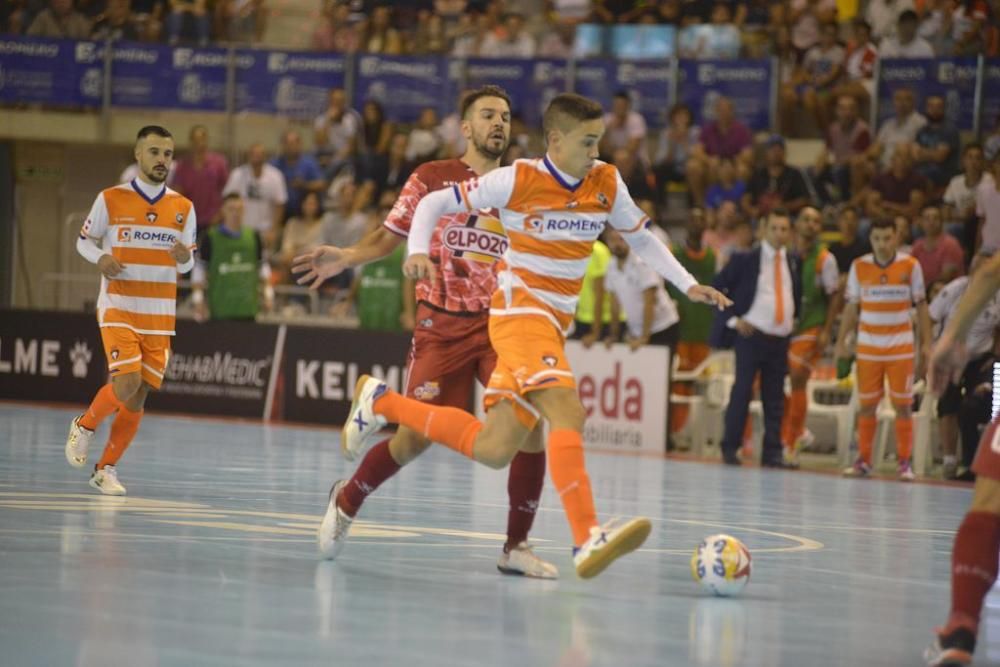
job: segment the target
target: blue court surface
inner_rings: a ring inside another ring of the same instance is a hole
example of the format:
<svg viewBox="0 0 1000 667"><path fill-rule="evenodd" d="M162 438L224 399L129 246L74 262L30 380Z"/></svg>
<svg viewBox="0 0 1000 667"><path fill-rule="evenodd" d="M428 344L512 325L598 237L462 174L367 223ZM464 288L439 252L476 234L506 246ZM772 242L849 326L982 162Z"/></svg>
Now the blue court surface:
<svg viewBox="0 0 1000 667"><path fill-rule="evenodd" d="M377 491L362 510L347 548L336 562L319 562L314 541L330 484L352 470L339 456L338 431L149 415L117 471L130 494L123 498L102 497L87 486L88 472L69 468L62 451L72 410L1 404L0 411L0 658L1 665L342 665L576 667L607 665L915 666L948 607L950 542L971 496L969 487L842 479L837 476L589 452L588 465L601 518L642 514L652 518L655 529L645 547L588 582L574 578L567 523L549 483L533 533L538 551L560 566L562 577L556 583L501 576L495 568L506 524L506 473L481 468L438 446ZM723 531L745 540L753 555L753 578L741 598L706 598L689 577L689 555L701 537ZM976 665L1000 665L1000 614L988 609Z"/></svg>

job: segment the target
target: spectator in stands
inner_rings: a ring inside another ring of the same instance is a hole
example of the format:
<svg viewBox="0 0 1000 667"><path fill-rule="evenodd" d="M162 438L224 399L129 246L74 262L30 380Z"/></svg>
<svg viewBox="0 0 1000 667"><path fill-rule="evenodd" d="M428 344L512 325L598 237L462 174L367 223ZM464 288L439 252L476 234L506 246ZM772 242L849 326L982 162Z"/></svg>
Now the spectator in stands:
<svg viewBox="0 0 1000 667"><path fill-rule="evenodd" d="M361 114L362 124L358 142L357 159L358 172L363 175L367 175L371 173L377 160L387 155L392 137L394 133L394 124L385 118L383 107L377 100L369 99L364 103Z"/></svg>
<svg viewBox="0 0 1000 667"><path fill-rule="evenodd" d="M943 201L945 205L944 215L950 233L960 239L967 256L971 258L974 252L978 222L976 216L976 194L980 184L984 181L992 181L992 175L986 173L983 149L979 144L971 143L964 148L962 160L963 173L954 176L945 191Z"/></svg>
<svg viewBox="0 0 1000 667"><path fill-rule="evenodd" d="M987 163L991 163L1000 153L1000 114L996 117L991 134L984 139L983 144L984 156Z"/></svg>
<svg viewBox="0 0 1000 667"><path fill-rule="evenodd" d="M639 158L637 154L623 147L615 150L612 157L611 163L617 167L634 201L645 200L653 200L656 193L652 174Z"/></svg>
<svg viewBox="0 0 1000 667"><path fill-rule="evenodd" d="M703 235L703 243L712 249L718 259L720 268L727 263L732 253L750 248L753 241L753 230L747 219L740 214L738 203L724 202L715 213L713 217L706 217L707 227Z"/></svg>
<svg viewBox="0 0 1000 667"><path fill-rule="evenodd" d="M915 141L917 133L927 122L925 118L915 110L915 96L913 90L906 88L898 88L893 93L893 106L895 114L892 118L887 119L879 130L874 144L870 147L868 154L870 158L878 161L879 170L887 169L897 148L901 146L908 151L910 145Z"/></svg>
<svg viewBox="0 0 1000 667"><path fill-rule="evenodd" d="M359 174L362 180L371 181L376 187L375 198L380 197L383 189L401 189L412 172L416 165L407 158L408 135L403 132L397 132L391 137L388 154L376 156L372 163L370 172Z"/></svg>
<svg viewBox="0 0 1000 667"><path fill-rule="evenodd" d="M860 108L865 108L875 91L874 73L879 55L878 50L872 38L871 28L868 23L860 19L856 19L852 24L852 39L848 45L845 66L846 79L834 93L838 96L844 94L852 95L858 101Z"/></svg>
<svg viewBox="0 0 1000 667"><path fill-rule="evenodd" d="M992 254L1000 250L1000 156L995 156L991 166L991 179L984 178L977 189L976 214L979 220L979 231L977 235L977 251Z"/></svg>
<svg viewBox="0 0 1000 667"><path fill-rule="evenodd" d="M484 14L470 13L463 14L453 32L451 55L457 58L475 57L479 55L482 46L487 39L492 29L489 18Z"/></svg>
<svg viewBox="0 0 1000 667"><path fill-rule="evenodd" d="M974 56L985 52L988 40L987 35L987 27L991 17L995 18L995 14L986 0L955 0L952 4L954 9L951 15L951 20L953 47L953 55L960 56Z"/></svg>
<svg viewBox="0 0 1000 667"><path fill-rule="evenodd" d="M167 0L131 0L130 6L132 15L141 39L147 42L160 42L167 6Z"/></svg>
<svg viewBox="0 0 1000 667"><path fill-rule="evenodd" d="M945 114L945 100L941 95L933 94L925 98L925 110L927 122L917 133L912 155L918 172L930 181L933 191L933 196L939 196L950 181L960 170L959 164L960 142L959 133L947 120Z"/></svg>
<svg viewBox="0 0 1000 667"><path fill-rule="evenodd" d="M544 58L568 59L572 56L575 36L575 28L572 24L559 22L551 22L547 28L538 48L538 56Z"/></svg>
<svg viewBox="0 0 1000 667"><path fill-rule="evenodd" d="M302 201L300 214L291 218L286 222L282 235L281 248L277 257L277 264L282 268L282 282L293 282L289 272L293 258L307 253L321 244L323 225L320 195L315 192L308 192Z"/></svg>
<svg viewBox="0 0 1000 667"><path fill-rule="evenodd" d="M688 181L691 186L693 199L699 205L704 204L705 193L709 184L714 181L717 172L719 160L727 158L736 160L737 166L740 176L745 178L750 172L752 164L752 136L749 128L735 117L732 102L727 98L720 96L717 100L715 110L715 119L705 124L701 129L700 144L694 151L688 166Z"/></svg>
<svg viewBox="0 0 1000 667"><path fill-rule="evenodd" d="M705 210L710 221L715 221L717 212L726 202L730 202L738 206L742 203L747 187L746 181L740 178L734 161L730 159L724 159L719 162L718 175L718 181L710 186L706 194Z"/></svg>
<svg viewBox="0 0 1000 667"><path fill-rule="evenodd" d="M829 120L830 97L843 74L846 55L844 48L838 43L838 25L830 21L821 27L819 42L806 53L803 63L805 78L801 99L805 108L813 114L818 128L827 128Z"/></svg>
<svg viewBox="0 0 1000 667"><path fill-rule="evenodd" d="M912 10L914 5L912 0L869 0L865 12L865 19L872 29L872 35L877 42L889 37L895 35L901 13L907 10Z"/></svg>
<svg viewBox="0 0 1000 667"><path fill-rule="evenodd" d="M84 15L74 9L72 0L49 0L49 6L38 14L30 24L26 32L27 36L61 39L72 39L83 40L88 38L90 34L90 23Z"/></svg>
<svg viewBox="0 0 1000 667"><path fill-rule="evenodd" d="M836 20L836 2L832 0L792 0L789 4L788 24L791 28L791 38L797 53L802 56L820 41L820 25Z"/></svg>
<svg viewBox="0 0 1000 667"><path fill-rule="evenodd" d="M883 38L878 49L881 58L933 58L935 54L929 42L917 34L919 19L915 11L911 10L906 10L899 15L896 35Z"/></svg>
<svg viewBox="0 0 1000 667"><path fill-rule="evenodd" d="M612 257L610 251L601 239L594 242L585 272L577 307L571 338L580 340L584 347L589 348L597 341L606 338L611 315L610 299L606 298L604 285L608 265Z"/></svg>
<svg viewBox="0 0 1000 667"><path fill-rule="evenodd" d="M363 37L356 23L352 21L350 4L346 2L325 3L320 23L312 35L312 48L321 51L331 51L341 53L356 53L361 49Z"/></svg>
<svg viewBox="0 0 1000 667"><path fill-rule="evenodd" d="M207 0L169 0L170 11L166 20L167 36L169 45L176 45L182 42L187 43L195 43L199 46L207 46L209 41L211 25Z"/></svg>
<svg viewBox="0 0 1000 667"><path fill-rule="evenodd" d="M847 277L851 264L854 260L871 252L871 247L867 237L858 234L859 218L856 208L844 207L837 216L837 222L840 238L828 246L830 251L836 258L839 272L842 277Z"/></svg>
<svg viewBox="0 0 1000 667"><path fill-rule="evenodd" d="M222 200L222 192L229 176L228 160L221 153L209 150L209 136L207 128L202 125L196 125L191 128L189 135L189 149L183 158L179 160L175 171L172 187L192 201L197 213L199 228L206 227L218 221Z"/></svg>
<svg viewBox="0 0 1000 667"><path fill-rule="evenodd" d="M817 160L815 181L819 189L827 193L826 186L833 185L837 192L824 196L828 203L849 199L853 192L863 187L863 180L868 175L866 152L872 143L871 134L868 124L860 118L857 100L849 94L843 94L838 97L835 109L835 120L827 127L825 148Z"/></svg>
<svg viewBox="0 0 1000 667"><path fill-rule="evenodd" d="M741 201L742 210L750 219L754 220L767 215L776 208L785 209L794 214L809 203L807 186L801 173L798 169L787 164L784 138L779 135L772 135L766 142L765 165L754 172Z"/></svg>
<svg viewBox="0 0 1000 667"><path fill-rule="evenodd" d="M352 308L356 309L360 329L367 330L394 331L413 330L415 323L415 298L413 281L404 277L402 268L406 255L405 244L398 244L393 252L385 257L367 264L357 270L347 297L336 305L331 313L334 317L346 315ZM379 207L368 216L367 232L372 232L380 228L393 206L399 191L385 190L379 202Z"/></svg>
<svg viewBox="0 0 1000 667"><path fill-rule="evenodd" d="M270 284L271 268L263 257L263 244L258 232L243 225L243 201L237 193L230 193L224 200L220 223L203 231L198 241L197 259L192 275L193 301L197 320L206 320L210 315L213 320L240 320L253 321L261 308L267 313L274 309L274 291Z"/></svg>
<svg viewBox="0 0 1000 667"><path fill-rule="evenodd" d="M638 155L642 161L648 163L648 159L645 149L645 142L647 135L647 125L642 115L632 109L632 103L627 91L618 91L613 98L611 111L604 115L605 132L600 143L600 151L602 155L609 157L619 148L624 148Z"/></svg>
<svg viewBox="0 0 1000 667"><path fill-rule="evenodd" d="M687 165L699 140L700 131L694 124L690 108L682 103L677 103L669 110L668 125L660 132L654 159L654 169L661 196L665 191L671 183L687 183ZM663 196L659 201L666 201Z"/></svg>
<svg viewBox="0 0 1000 667"><path fill-rule="evenodd" d="M25 8L27 0L11 0L0 5L0 34L18 35L23 33L25 20L28 18Z"/></svg>
<svg viewBox="0 0 1000 667"><path fill-rule="evenodd" d="M444 20L440 14L428 11L420 11L417 28L413 33L412 40L407 49L408 53L416 55L444 55L448 53L449 44Z"/></svg>
<svg viewBox="0 0 1000 667"><path fill-rule="evenodd" d="M365 52L389 55L400 55L403 51L403 42L401 34L392 25L392 7L383 4L375 6L372 11L365 40Z"/></svg>
<svg viewBox="0 0 1000 667"><path fill-rule="evenodd" d="M953 54L954 48L951 26L952 0L927 0L920 14L920 23L916 34L927 41L937 56L949 56Z"/></svg>
<svg viewBox="0 0 1000 667"><path fill-rule="evenodd" d="M248 44L262 40L266 26L268 10L264 0L215 0L215 12L217 24L216 34L228 41Z"/></svg>
<svg viewBox="0 0 1000 667"><path fill-rule="evenodd" d="M443 147L443 139L439 131L439 124L436 110L431 107L425 107L421 112L417 122L409 134L406 152L406 160L418 164L435 158Z"/></svg>
<svg viewBox="0 0 1000 667"><path fill-rule="evenodd" d="M524 17L520 14L511 12L503 18L503 29L491 32L487 34L480 48L480 55L484 57L505 58L534 58L536 51L536 43L534 38L524 30Z"/></svg>
<svg viewBox="0 0 1000 667"><path fill-rule="evenodd" d="M875 177L872 190L880 197L879 206L884 209L887 215L901 215L908 219L915 219L924 205L928 190L928 181L913 169L913 162L907 151L897 150L893 156L889 170Z"/></svg>
<svg viewBox="0 0 1000 667"><path fill-rule="evenodd" d="M280 236L285 206L288 198L284 176L278 169L267 162L267 151L261 143L255 143L247 150L247 163L239 166L232 171L223 190L224 196L235 192L242 198L244 207L243 224L260 234L264 243L265 255L274 249Z"/></svg>
<svg viewBox="0 0 1000 667"><path fill-rule="evenodd" d="M317 150L324 149L332 151L331 163L327 166L327 173L333 176L352 161L361 139L362 120L359 114L348 106L346 92L341 88L334 88L329 93L327 110L314 120L314 130L325 132L325 145L316 145Z"/></svg>
<svg viewBox="0 0 1000 667"><path fill-rule="evenodd" d="M893 223L896 231L897 245L896 253L912 255L912 232L910 219L904 215L897 215L893 216Z"/></svg>
<svg viewBox="0 0 1000 667"><path fill-rule="evenodd" d="M108 0L105 10L94 24L91 33L91 39L95 40L104 41L109 39L113 41L123 40L130 41L138 41L140 37L139 33L132 19L129 0Z"/></svg>
<svg viewBox="0 0 1000 667"><path fill-rule="evenodd" d="M348 173L343 173L333 180L328 190L323 219L322 244L340 247L348 247L357 242L363 235L367 226L367 215L365 210L370 202L371 186L358 187L352 175ZM342 286L349 286L351 280L347 279Z"/></svg>
<svg viewBox="0 0 1000 667"><path fill-rule="evenodd" d="M723 2L716 2L712 8L711 23L698 30L697 42L692 53L686 55L694 58L717 59L736 58L740 56L741 38L740 29L732 22L732 13L729 5Z"/></svg>
<svg viewBox="0 0 1000 667"><path fill-rule="evenodd" d="M281 136L282 153L270 163L279 170L284 177L287 195L285 207L285 219L299 214L301 203L305 195L309 192L322 193L326 187L326 181L319 165L313 157L303 152L301 135L295 130L288 130Z"/></svg>
<svg viewBox="0 0 1000 667"><path fill-rule="evenodd" d="M913 243L912 254L920 263L925 279L928 284L938 281L949 282L955 278L964 274L965 262L964 253L960 244L954 237L944 232L942 210L937 204L931 204L924 207L920 216L920 224L924 235Z"/></svg>

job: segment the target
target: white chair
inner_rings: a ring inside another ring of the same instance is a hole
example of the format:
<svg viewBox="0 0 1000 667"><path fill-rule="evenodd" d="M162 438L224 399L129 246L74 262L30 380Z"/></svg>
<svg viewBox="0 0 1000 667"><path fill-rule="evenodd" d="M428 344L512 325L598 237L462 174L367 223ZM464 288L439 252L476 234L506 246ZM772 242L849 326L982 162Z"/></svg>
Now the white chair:
<svg viewBox="0 0 1000 667"><path fill-rule="evenodd" d="M922 477L933 464L931 445L935 421L937 400L927 391L926 383L922 379L913 386L913 396L921 396L920 408L912 414L913 422L913 431L912 464L914 473ZM884 461L888 448L889 434L894 428L896 413L887 392L877 410L877 427L876 444L873 457L873 465L876 467Z"/></svg>
<svg viewBox="0 0 1000 667"><path fill-rule="evenodd" d="M850 447L854 431L855 417L858 404L858 397L856 385L852 378L848 388L842 380L810 380L807 386L807 391L809 399L807 417L829 417L835 421L835 432L836 454L839 465L845 467L851 463L851 456ZM821 395L842 394L849 393L848 401L844 402L831 403L820 400Z"/></svg>
<svg viewBox="0 0 1000 667"><path fill-rule="evenodd" d="M677 371L675 363L672 381L691 382L696 390L690 397L671 393L670 402L689 405L689 415L686 426L675 436L688 442L690 451L701 456L707 456L713 444L717 446L721 438L718 428L721 422L721 416L728 401L728 394L732 384L732 370L735 362L731 351L714 351L695 368L689 371Z"/></svg>

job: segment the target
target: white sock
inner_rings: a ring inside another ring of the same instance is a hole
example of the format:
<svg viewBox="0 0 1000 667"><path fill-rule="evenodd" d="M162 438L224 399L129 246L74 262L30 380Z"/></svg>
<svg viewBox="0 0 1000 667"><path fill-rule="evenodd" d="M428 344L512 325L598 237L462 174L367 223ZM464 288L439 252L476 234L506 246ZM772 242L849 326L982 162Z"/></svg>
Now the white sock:
<svg viewBox="0 0 1000 667"><path fill-rule="evenodd" d="M943 465L957 465L957 455L943 455Z"/></svg>

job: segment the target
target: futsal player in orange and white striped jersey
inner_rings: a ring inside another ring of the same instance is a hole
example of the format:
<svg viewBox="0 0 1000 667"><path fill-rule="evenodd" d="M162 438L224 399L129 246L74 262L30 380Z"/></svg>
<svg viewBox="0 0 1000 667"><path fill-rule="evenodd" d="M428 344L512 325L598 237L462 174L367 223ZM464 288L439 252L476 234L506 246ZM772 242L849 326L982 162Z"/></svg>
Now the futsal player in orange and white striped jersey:
<svg viewBox="0 0 1000 667"><path fill-rule="evenodd" d="M859 397L858 432L859 455L855 463L844 471L845 476L867 476L871 470L872 445L876 428L876 409L883 397L886 378L896 414L895 426L899 479L910 482L915 478L911 463L912 439L912 389L915 377L922 377L932 338L923 275L919 262L909 255L897 252L898 237L892 220L880 220L873 224L870 235L873 252L854 260L849 271L845 297L847 302L842 318L835 355L839 359L849 358L845 337L857 327L857 384ZM917 355L910 312L915 305L921 348Z"/></svg>
<svg viewBox="0 0 1000 667"><path fill-rule="evenodd" d="M379 429L388 422L402 424L494 469L505 467L543 417L550 425L547 447L551 477L559 493L573 533L575 570L582 579L595 576L619 557L641 546L652 526L644 517L599 526L584 460L582 437L585 415L564 350L565 334L572 321L592 245L607 224L620 231L636 254L693 300L724 306L730 302L713 288L700 285L646 228L650 219L636 206L615 167L597 160L598 144L604 132L603 110L597 103L577 95L563 94L553 99L542 119L548 150L544 159L519 161L478 178L424 196L414 214L409 239L409 257L403 269L412 278L435 277L428 251L436 220L448 212L497 208L510 243L502 260L490 308L489 335L498 359L486 391L487 420L484 424L460 409L427 405L392 392L381 382L363 375L355 387L354 402L341 440L346 456L355 457L373 443Z"/></svg>
<svg viewBox="0 0 1000 667"><path fill-rule="evenodd" d="M74 467L84 467L95 431L103 419L116 412L108 442L90 480L90 485L107 495L125 495L125 487L118 481L115 465L136 435L148 391L160 388L167 365L171 338L175 332L177 273L190 271L194 263L196 216L192 202L164 185L175 153L171 133L159 126L145 126L138 133L135 150L139 173L132 181L106 189L98 195L77 240L78 253L99 267L102 274L97 313L111 380L97 394L86 412L72 421L65 449L67 460Z"/></svg>

